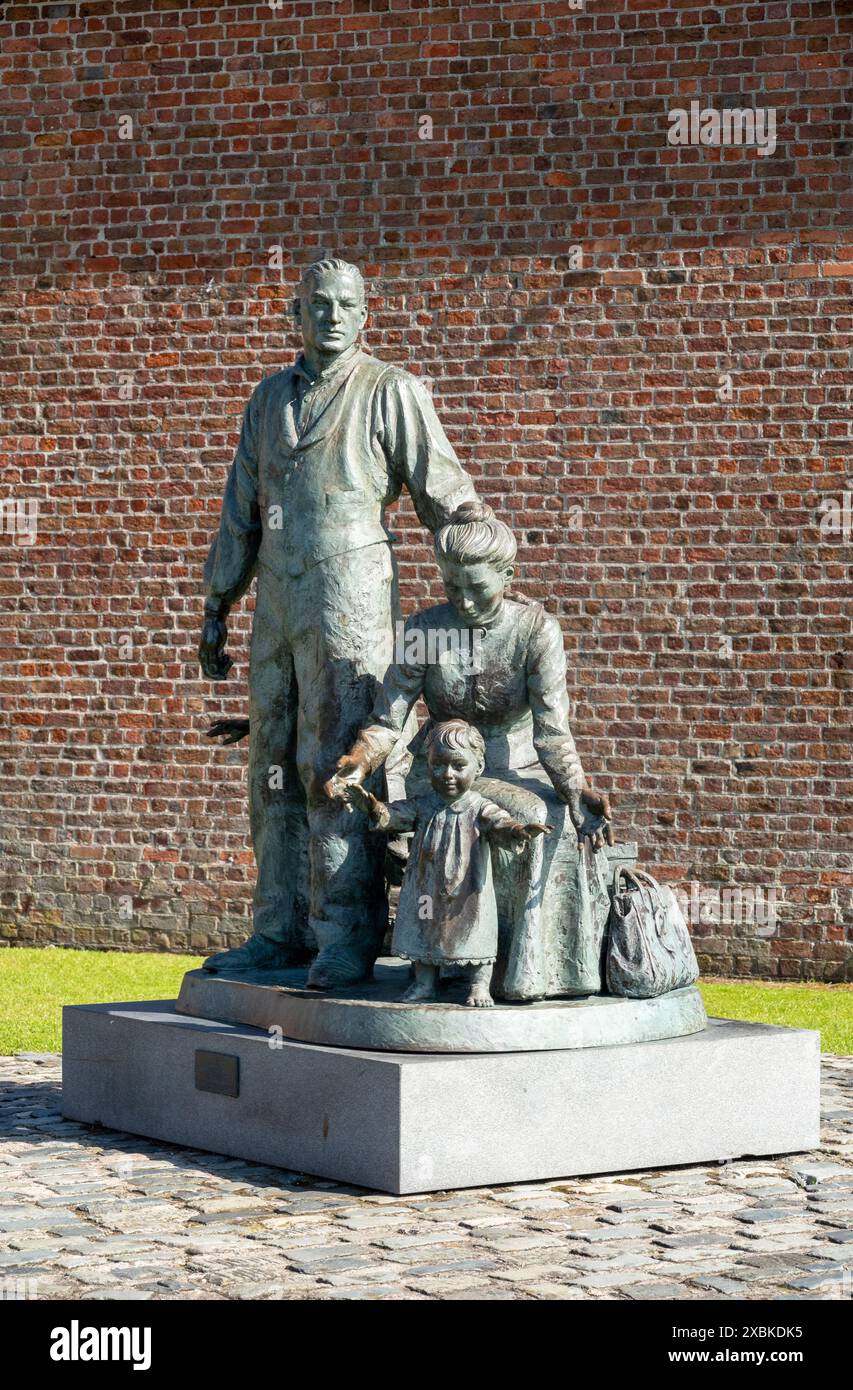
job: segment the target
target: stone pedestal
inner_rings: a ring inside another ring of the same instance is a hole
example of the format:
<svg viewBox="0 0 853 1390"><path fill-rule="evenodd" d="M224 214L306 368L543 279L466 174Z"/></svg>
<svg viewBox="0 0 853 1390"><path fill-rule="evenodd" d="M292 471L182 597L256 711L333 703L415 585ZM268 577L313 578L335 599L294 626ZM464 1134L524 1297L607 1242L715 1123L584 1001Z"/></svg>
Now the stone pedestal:
<svg viewBox="0 0 853 1390"><path fill-rule="evenodd" d="M454 1055L362 1050L286 1041L259 1029L179 1014L171 1002L71 1006L64 1009L63 1112L69 1118L398 1194L664 1166L809 1150L819 1142L819 1033L713 1019L703 1031L661 1041L531 1052Z"/></svg>
<svg viewBox="0 0 853 1390"><path fill-rule="evenodd" d="M410 965L392 957L377 962L370 982L322 993L305 988L306 968L223 977L201 970L186 973L175 1008L178 1013L265 1029L292 1041L369 1050L456 1053L522 1052L646 1042L688 1034L706 1027L706 1015L699 989L693 986L650 999L632 999L598 995L520 1003L500 1002L489 1008L466 1007L460 1002L468 992L462 980L443 980L440 1001L417 1004L399 1002L410 980Z"/></svg>

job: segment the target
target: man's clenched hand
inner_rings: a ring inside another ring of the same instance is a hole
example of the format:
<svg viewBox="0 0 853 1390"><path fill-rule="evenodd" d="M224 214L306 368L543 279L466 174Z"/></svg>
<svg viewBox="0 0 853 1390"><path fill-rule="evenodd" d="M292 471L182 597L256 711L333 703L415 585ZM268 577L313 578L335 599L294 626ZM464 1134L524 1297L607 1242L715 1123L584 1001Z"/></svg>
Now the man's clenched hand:
<svg viewBox="0 0 853 1390"><path fill-rule="evenodd" d="M227 638L227 626L224 618L206 614L204 619L198 654L202 672L208 679L219 681L225 680L233 663L232 659L225 649Z"/></svg>

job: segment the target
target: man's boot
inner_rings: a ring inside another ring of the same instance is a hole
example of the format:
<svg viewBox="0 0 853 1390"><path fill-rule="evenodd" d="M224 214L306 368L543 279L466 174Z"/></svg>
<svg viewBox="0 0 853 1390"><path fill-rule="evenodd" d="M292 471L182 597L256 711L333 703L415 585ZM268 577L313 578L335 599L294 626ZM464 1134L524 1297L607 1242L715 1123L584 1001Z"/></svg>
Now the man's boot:
<svg viewBox="0 0 853 1390"><path fill-rule="evenodd" d="M341 947L329 946L321 950L311 966L306 983L307 988L317 990L330 990L369 980L373 977L373 965L375 957L372 953L367 959L356 950L349 951Z"/></svg>
<svg viewBox="0 0 853 1390"><path fill-rule="evenodd" d="M241 946L214 954L203 961L203 969L212 973L244 972L258 970L281 970L305 963L310 956L306 951L293 948L256 933L249 937Z"/></svg>

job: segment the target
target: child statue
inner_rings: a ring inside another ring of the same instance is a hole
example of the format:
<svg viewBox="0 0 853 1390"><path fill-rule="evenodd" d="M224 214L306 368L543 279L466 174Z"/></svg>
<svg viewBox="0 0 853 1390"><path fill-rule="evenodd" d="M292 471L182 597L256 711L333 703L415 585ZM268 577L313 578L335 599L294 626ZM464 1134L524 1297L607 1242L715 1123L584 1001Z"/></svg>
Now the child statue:
<svg viewBox="0 0 853 1390"><path fill-rule="evenodd" d="M490 984L498 946L498 922L489 842L520 849L536 835L549 833L552 826L535 823L523 824L472 788L484 768L485 744L477 729L459 718L432 725L426 747L432 794L385 804L356 783L346 786L347 799L367 812L374 829L394 832L415 831L401 890L392 943L393 954L414 962L415 979L401 1000L410 1003L436 1000L440 967L452 966L467 979L468 989L464 1004L479 1008L493 1005Z"/></svg>

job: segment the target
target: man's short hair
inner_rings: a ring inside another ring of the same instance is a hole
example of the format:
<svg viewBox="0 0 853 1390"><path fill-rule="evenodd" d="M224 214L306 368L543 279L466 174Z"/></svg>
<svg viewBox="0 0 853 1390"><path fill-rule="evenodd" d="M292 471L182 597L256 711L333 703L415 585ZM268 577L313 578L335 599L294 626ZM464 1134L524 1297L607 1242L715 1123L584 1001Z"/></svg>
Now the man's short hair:
<svg viewBox="0 0 853 1390"><path fill-rule="evenodd" d="M355 265L337 257L331 257L318 260L307 267L302 276L299 286L299 298L309 293L313 284L320 276L331 273L346 275L353 279L359 289L362 299L366 299L365 285L360 269Z"/></svg>

